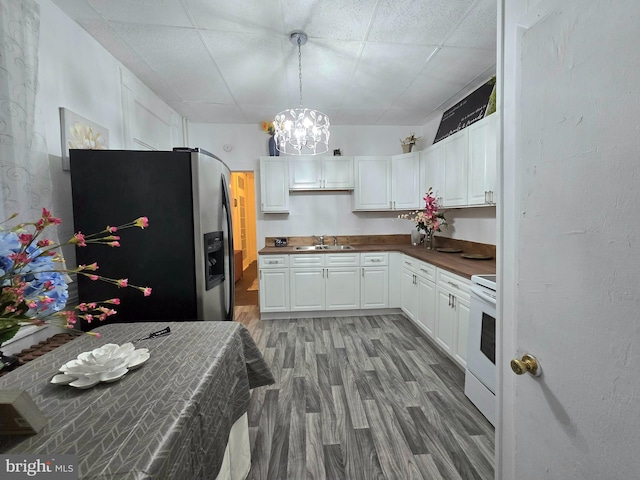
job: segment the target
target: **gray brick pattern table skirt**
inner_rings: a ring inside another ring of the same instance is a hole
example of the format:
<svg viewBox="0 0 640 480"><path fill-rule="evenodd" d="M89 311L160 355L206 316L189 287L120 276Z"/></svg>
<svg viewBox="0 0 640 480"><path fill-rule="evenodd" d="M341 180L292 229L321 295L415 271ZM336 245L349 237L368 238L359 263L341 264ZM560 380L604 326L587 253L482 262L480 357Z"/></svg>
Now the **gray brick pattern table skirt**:
<svg viewBox="0 0 640 480"><path fill-rule="evenodd" d="M219 470L231 426L246 412L250 397L250 389L273 383L273 376L249 332L243 325L233 322L143 322L104 325L93 331L102 333L102 338L82 336L51 352L23 366L0 379L0 389L16 388L26 390L50 422L37 435L22 437L0 437L0 453L47 454L72 454L78 457L79 477L83 479L193 479L215 478ZM136 348L149 348L150 358L141 368L129 372L115 383L102 383L86 390L50 384L50 380L58 371L59 367L82 352L97 348L107 343L122 344L168 326L172 329L170 335L138 342Z"/></svg>

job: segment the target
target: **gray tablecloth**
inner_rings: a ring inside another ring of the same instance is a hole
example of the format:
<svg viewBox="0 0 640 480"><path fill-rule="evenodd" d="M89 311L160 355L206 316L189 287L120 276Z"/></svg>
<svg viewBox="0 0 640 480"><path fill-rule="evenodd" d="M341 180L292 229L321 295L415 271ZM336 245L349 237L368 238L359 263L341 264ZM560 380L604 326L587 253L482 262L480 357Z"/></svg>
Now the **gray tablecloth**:
<svg viewBox="0 0 640 480"><path fill-rule="evenodd" d="M145 322L141 323L105 325L94 330L103 334L102 338L83 336L19 368L0 379L0 389L17 388L26 390L49 420L45 428L36 435L24 437L0 437L0 452L31 454L77 454L79 475L83 479L213 479L218 473L231 426L248 409L250 389L273 383L272 375L250 334L242 324L232 322ZM48 383L62 365L84 351L88 351L107 343L122 344L166 327L171 327L171 335L137 343L135 348L148 348L151 356L143 366L128 373L115 383L103 383L86 390L79 390L69 386L58 386Z"/></svg>

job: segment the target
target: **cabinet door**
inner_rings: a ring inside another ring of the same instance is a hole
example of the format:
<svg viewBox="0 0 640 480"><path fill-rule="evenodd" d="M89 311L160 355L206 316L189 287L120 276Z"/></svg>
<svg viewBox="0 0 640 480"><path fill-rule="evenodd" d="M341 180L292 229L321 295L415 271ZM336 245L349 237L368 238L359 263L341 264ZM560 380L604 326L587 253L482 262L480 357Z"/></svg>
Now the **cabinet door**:
<svg viewBox="0 0 640 480"><path fill-rule="evenodd" d="M441 186L442 205L446 207L449 206L462 206L467 204L468 172L468 129L464 129L441 141L443 152L441 160L442 164L443 183Z"/></svg>
<svg viewBox="0 0 640 480"><path fill-rule="evenodd" d="M432 282L419 275L417 277L417 298L416 321L420 324L430 337L435 338L436 292L435 284Z"/></svg>
<svg viewBox="0 0 640 480"><path fill-rule="evenodd" d="M385 308L389 308L389 271L387 266L381 266L379 267L362 267L361 288L361 309Z"/></svg>
<svg viewBox="0 0 640 480"><path fill-rule="evenodd" d="M325 304L327 310L339 310L358 309L360 305L360 279L358 267L334 267L326 269L326 299Z"/></svg>
<svg viewBox="0 0 640 480"><path fill-rule="evenodd" d="M354 202L354 210L371 210L375 211L384 210L389 210L391 207L391 187L390 178L391 174L390 157L364 156L364 157L354 157L355 171Z"/></svg>
<svg viewBox="0 0 640 480"><path fill-rule="evenodd" d="M320 158L309 156L299 156L289 160L289 190L307 190L320 189L322 186L322 163Z"/></svg>
<svg viewBox="0 0 640 480"><path fill-rule="evenodd" d="M494 114L475 123L468 127L469 160L468 191L468 205L477 205L490 204L493 202L492 195L495 191L497 154L496 147L497 143L496 138L497 133L496 126L496 115Z"/></svg>
<svg viewBox="0 0 640 480"><path fill-rule="evenodd" d="M324 268L292 268L290 271L290 297L291 311L302 311L325 310L325 295Z"/></svg>
<svg viewBox="0 0 640 480"><path fill-rule="evenodd" d="M468 334L470 311L470 304L456 296L456 302L455 307L457 315L456 347L454 355L455 360L462 366L466 366Z"/></svg>
<svg viewBox="0 0 640 480"><path fill-rule="evenodd" d="M281 269L261 269L259 273L259 279L260 285L259 289L260 307L260 312L276 312L289 311L289 268Z"/></svg>
<svg viewBox="0 0 640 480"><path fill-rule="evenodd" d="M437 198L441 196L442 186L443 182L441 178L441 170L442 163L441 158L443 151L440 142L419 153L420 155L420 208L424 207L423 199L430 186L433 191L433 196Z"/></svg>
<svg viewBox="0 0 640 480"><path fill-rule="evenodd" d="M322 187L326 189L354 189L354 172L353 157L332 156L334 157L322 157L323 169L323 182Z"/></svg>
<svg viewBox="0 0 640 480"><path fill-rule="evenodd" d="M289 213L289 191L288 187L289 181L288 163L286 157L260 157L261 210L265 213Z"/></svg>
<svg viewBox="0 0 640 480"><path fill-rule="evenodd" d="M437 301L436 308L436 314L435 337L436 341L449 355L453 355L455 327L455 311L452 306L452 299L453 295L448 291L437 287L436 290Z"/></svg>
<svg viewBox="0 0 640 480"><path fill-rule="evenodd" d="M421 195L419 182L420 178L420 173L419 168L420 164L419 157L419 152L416 152L393 156L391 160L392 168L391 178L392 202L392 208L396 210L409 210L419 208L420 204Z"/></svg>
<svg viewBox="0 0 640 480"><path fill-rule="evenodd" d="M411 271L407 269L403 269L402 274L402 311L412 320L416 320L417 299L416 288L416 275Z"/></svg>

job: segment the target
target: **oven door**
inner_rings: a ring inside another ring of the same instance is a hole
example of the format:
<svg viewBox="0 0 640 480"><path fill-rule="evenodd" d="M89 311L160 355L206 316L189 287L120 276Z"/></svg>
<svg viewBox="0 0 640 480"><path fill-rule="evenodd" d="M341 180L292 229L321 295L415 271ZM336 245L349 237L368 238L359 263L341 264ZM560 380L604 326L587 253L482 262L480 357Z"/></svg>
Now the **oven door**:
<svg viewBox="0 0 640 480"><path fill-rule="evenodd" d="M496 387L496 367L495 363L496 353L496 299L491 295L496 293L477 285L472 285L471 292L469 327L467 362L466 368L495 395Z"/></svg>

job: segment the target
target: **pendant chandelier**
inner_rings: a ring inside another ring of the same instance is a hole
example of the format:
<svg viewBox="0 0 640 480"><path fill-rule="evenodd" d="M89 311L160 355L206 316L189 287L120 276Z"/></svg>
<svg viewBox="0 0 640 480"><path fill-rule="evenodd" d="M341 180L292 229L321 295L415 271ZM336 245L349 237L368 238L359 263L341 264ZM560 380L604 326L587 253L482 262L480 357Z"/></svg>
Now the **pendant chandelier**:
<svg viewBox="0 0 640 480"><path fill-rule="evenodd" d="M292 155L318 155L328 151L329 135L329 129L330 123L328 118L324 113L303 107L302 96L302 77L301 46L307 42L308 36L303 32L293 32L290 36L291 43L298 46L298 56L300 103L299 108L294 108L282 111L276 115L274 120L276 147L281 153Z"/></svg>

